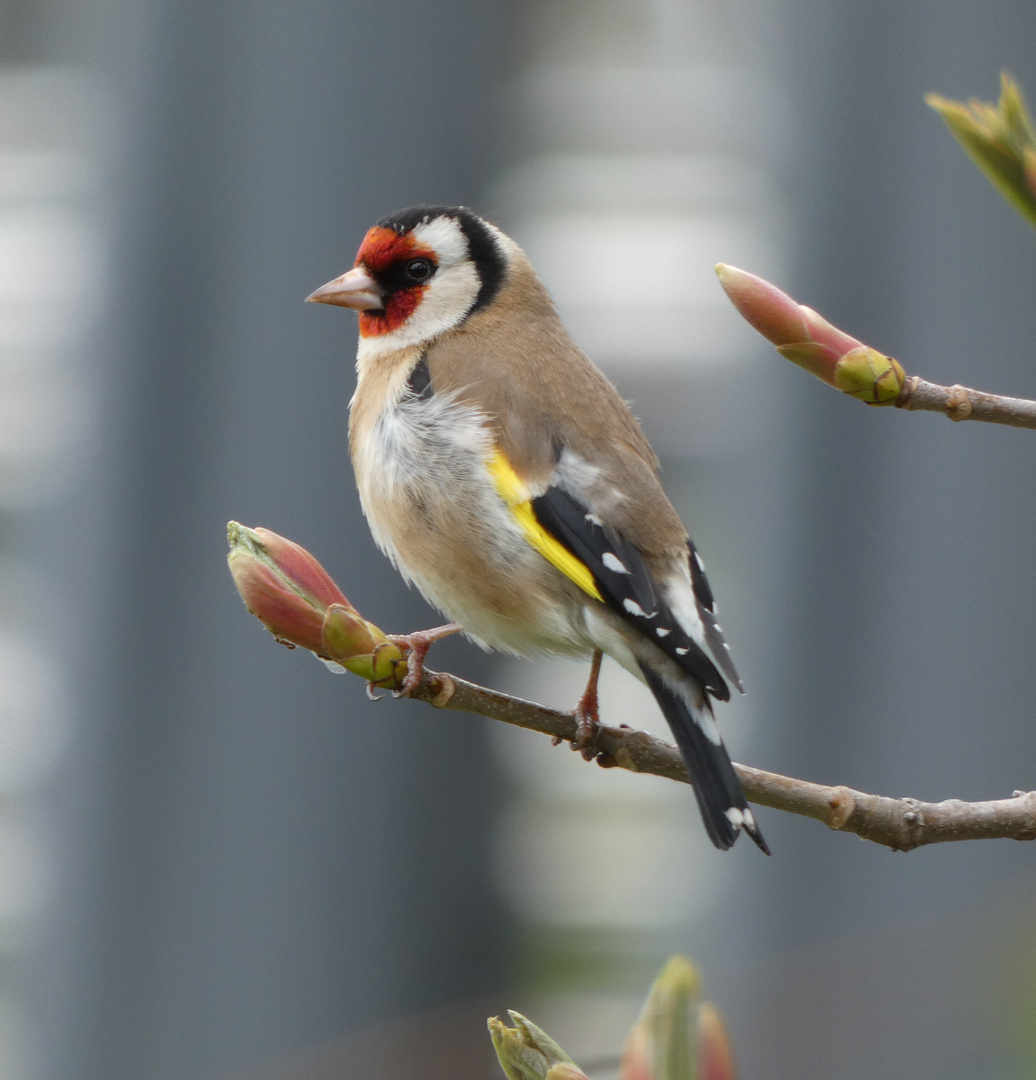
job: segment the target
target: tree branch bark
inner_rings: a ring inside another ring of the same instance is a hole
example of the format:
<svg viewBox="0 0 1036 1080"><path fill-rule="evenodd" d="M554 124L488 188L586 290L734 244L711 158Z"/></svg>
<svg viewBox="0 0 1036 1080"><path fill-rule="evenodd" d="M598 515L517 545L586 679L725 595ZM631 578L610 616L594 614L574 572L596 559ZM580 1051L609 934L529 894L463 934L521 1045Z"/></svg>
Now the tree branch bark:
<svg viewBox="0 0 1036 1080"><path fill-rule="evenodd" d="M1036 401L986 393L959 385L945 386L929 382L917 376L908 376L895 402L896 407L910 411L917 410L940 412L955 421L973 420L1027 428L1036 428Z"/></svg>
<svg viewBox="0 0 1036 1080"><path fill-rule="evenodd" d="M734 764L747 798L754 803L819 820L834 830L852 833L896 851L907 851L932 843L973 839L1005 838L1019 840L1036 840L1036 791L1014 793L1011 798L982 802L954 800L933 803L871 795L842 786L823 785ZM554 740L571 742L576 736L576 721L572 713L553 709L474 684L453 675L424 670L421 682L409 696L437 707L487 717L551 736ZM599 765L655 775L689 784L678 749L643 731L602 725L595 749Z"/></svg>

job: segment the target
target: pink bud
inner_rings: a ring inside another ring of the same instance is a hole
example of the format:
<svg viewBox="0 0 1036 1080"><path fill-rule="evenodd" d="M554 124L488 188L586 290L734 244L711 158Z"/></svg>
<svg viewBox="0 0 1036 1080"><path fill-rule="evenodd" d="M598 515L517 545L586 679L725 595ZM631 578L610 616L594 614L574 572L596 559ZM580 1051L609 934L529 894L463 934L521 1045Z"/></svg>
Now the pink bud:
<svg viewBox="0 0 1036 1080"><path fill-rule="evenodd" d="M619 1072L619 1080L655 1080L654 1075L650 1041L645 1025L639 1022L630 1030L622 1055Z"/></svg>
<svg viewBox="0 0 1036 1080"><path fill-rule="evenodd" d="M361 617L316 559L301 546L267 529L250 529L232 521L228 525L229 554L228 563L236 585L249 611L267 627L279 641L292 647L300 646L378 685L396 688L407 669L401 648L390 642L381 630Z"/></svg>
<svg viewBox="0 0 1036 1080"><path fill-rule="evenodd" d="M716 272L722 286L739 312L753 327L774 344L782 355L829 384L871 404L891 404L899 394L906 377L898 362L877 352L835 327L810 307L799 304L786 294L764 279L725 264L717 264Z"/></svg>
<svg viewBox="0 0 1036 1080"><path fill-rule="evenodd" d="M736 1080L733 1057L724 1025L715 1007L702 1000L699 980L693 966L683 956L674 956L669 960L653 984L640 1017L629 1033L619 1069L619 1080Z"/></svg>
<svg viewBox="0 0 1036 1080"><path fill-rule="evenodd" d="M698 1080L738 1080L727 1029L717 1009L708 1001L701 1005L698 1018Z"/></svg>
<svg viewBox="0 0 1036 1080"><path fill-rule="evenodd" d="M298 544L265 528L259 527L254 530L254 534L271 560L298 589L326 607L335 603L350 607L349 603L331 577L314 556Z"/></svg>
<svg viewBox="0 0 1036 1080"><path fill-rule="evenodd" d="M546 1075L545 1080L589 1080L586 1074L576 1065L572 1063L561 1062L551 1066Z"/></svg>
<svg viewBox="0 0 1036 1080"><path fill-rule="evenodd" d="M778 346L793 344L810 340L801 308L794 300L775 286L760 277L720 262L715 269L721 285L738 311L759 333Z"/></svg>
<svg viewBox="0 0 1036 1080"><path fill-rule="evenodd" d="M237 588L248 609L280 640L293 646L300 646L324 656L323 633L325 615L330 605L336 604L352 610L346 598L318 562L302 547L266 529L249 529L232 521L228 526L229 553L228 563Z"/></svg>

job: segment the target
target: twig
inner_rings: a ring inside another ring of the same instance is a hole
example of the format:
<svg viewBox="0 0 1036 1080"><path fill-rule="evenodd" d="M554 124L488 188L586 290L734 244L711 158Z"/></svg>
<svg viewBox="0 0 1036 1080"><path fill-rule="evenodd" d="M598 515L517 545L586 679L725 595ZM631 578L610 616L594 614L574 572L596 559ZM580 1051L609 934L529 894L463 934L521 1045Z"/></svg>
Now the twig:
<svg viewBox="0 0 1036 1080"><path fill-rule="evenodd" d="M1026 428L1036 428L1036 401L986 393L959 385L945 386L929 382L917 376L908 376L895 402L897 408L940 412L955 421L972 420Z"/></svg>
<svg viewBox="0 0 1036 1080"><path fill-rule="evenodd" d="M720 283L739 313L787 359L835 388L867 404L941 412L953 420L968 419L1036 429L1036 401L989 394L958 385L944 387L914 376L907 377L901 364L836 327L811 308L800 304L768 281L743 270L721 263L715 267ZM1036 205L1036 196L1025 187L1026 213ZM1016 169L1018 183L1025 184L1021 165Z"/></svg>
<svg viewBox="0 0 1036 1080"><path fill-rule="evenodd" d="M284 645L304 647L327 661L334 661L368 680L368 693L374 686L388 688L442 708L477 714L550 735L556 741L576 741L578 730L575 715L515 698L423 667L420 646L429 633L390 639L378 628L361 617L309 551L269 530L251 530L233 521L227 526L231 549L228 560L235 582L248 608ZM735 765L747 797L756 803L821 820L832 829L853 833L896 850L907 850L933 842L985 838L1036 839L1036 792L1018 792L1010 799L979 803L951 800L936 804L868 795L845 787L829 787ZM659 739L624 725L618 728L602 726L592 750L599 764L689 782L678 750ZM409 647L408 659L422 676L412 689L401 646Z"/></svg>
<svg viewBox="0 0 1036 1080"><path fill-rule="evenodd" d="M927 844L958 840L1004 838L1020 840L1036 840L1036 791L1016 791L1011 798L982 802L954 800L932 803L866 794L843 786L825 786L741 765L734 765L747 797L753 803L820 820L833 830L848 832L898 851L908 851ZM576 721L572 713L553 709L474 684L452 675L425 670L421 682L410 696L438 707L488 717L570 742L576 737ZM644 731L602 725L596 746L598 764L656 775L685 783L689 782L678 750Z"/></svg>

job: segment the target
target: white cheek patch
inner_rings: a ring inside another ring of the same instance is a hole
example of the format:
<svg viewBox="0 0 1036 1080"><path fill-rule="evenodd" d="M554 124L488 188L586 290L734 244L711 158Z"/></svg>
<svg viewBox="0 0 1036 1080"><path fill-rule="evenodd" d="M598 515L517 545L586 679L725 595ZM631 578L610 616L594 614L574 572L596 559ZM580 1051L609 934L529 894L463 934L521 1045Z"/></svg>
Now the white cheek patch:
<svg viewBox="0 0 1036 1080"><path fill-rule="evenodd" d="M406 325L405 329L415 328L424 340L454 326L464 318L475 303L481 284L475 265L470 260L449 265L442 264L423 291L420 303Z"/></svg>
<svg viewBox="0 0 1036 1080"><path fill-rule="evenodd" d="M468 246L459 222L452 217L438 217L430 221L420 224L414 228L411 235L419 246L429 248L435 253L437 262L440 268L447 267L463 261L469 257Z"/></svg>

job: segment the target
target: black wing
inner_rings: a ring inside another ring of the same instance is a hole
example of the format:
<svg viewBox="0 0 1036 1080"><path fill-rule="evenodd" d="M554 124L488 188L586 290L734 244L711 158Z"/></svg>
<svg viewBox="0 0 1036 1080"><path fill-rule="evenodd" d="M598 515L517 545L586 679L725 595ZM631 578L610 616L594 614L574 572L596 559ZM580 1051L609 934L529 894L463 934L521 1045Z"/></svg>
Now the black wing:
<svg viewBox="0 0 1036 1080"><path fill-rule="evenodd" d="M699 644L683 630L668 606L659 595L639 552L617 532L603 525L602 521L569 493L558 487L551 487L542 495L530 501L538 523L577 557L590 571L606 605L651 640L720 701L730 700L730 691L716 665Z"/></svg>
<svg viewBox="0 0 1036 1080"><path fill-rule="evenodd" d="M733 682L743 694L744 687L732 660L730 650L717 619L717 611L715 601L705 573L702 562L692 542L688 539L689 564L692 584L705 634L705 638L710 650L723 674Z"/></svg>

